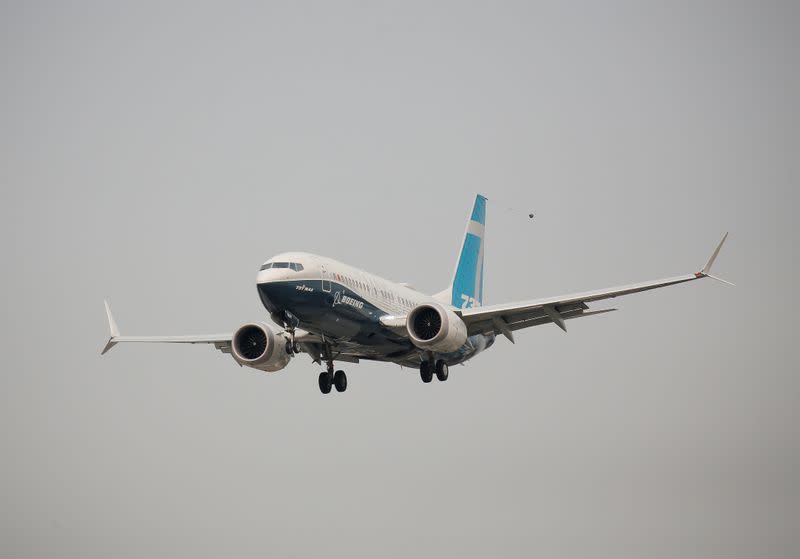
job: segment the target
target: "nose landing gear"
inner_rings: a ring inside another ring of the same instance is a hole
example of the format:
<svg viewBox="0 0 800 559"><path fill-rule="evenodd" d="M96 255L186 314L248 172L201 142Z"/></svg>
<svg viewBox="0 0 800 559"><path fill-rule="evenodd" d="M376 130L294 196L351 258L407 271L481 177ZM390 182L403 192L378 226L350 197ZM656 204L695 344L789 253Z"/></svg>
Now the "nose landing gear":
<svg viewBox="0 0 800 559"><path fill-rule="evenodd" d="M286 343L286 350L289 355L296 355L300 353L299 348L295 340L295 332L299 323L296 317L288 311L280 311L282 312L272 314L271 316L272 320L278 324L282 324L285 330L289 335L289 339Z"/></svg>

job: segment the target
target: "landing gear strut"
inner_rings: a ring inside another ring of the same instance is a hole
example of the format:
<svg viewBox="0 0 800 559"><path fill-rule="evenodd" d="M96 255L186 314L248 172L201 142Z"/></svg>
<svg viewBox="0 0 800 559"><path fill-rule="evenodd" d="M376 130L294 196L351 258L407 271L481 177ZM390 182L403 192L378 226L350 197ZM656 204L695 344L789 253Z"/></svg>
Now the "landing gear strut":
<svg viewBox="0 0 800 559"><path fill-rule="evenodd" d="M290 337L286 344L286 350L289 355L296 355L300 353L299 349L295 340L295 327L286 326L285 330L289 333Z"/></svg>

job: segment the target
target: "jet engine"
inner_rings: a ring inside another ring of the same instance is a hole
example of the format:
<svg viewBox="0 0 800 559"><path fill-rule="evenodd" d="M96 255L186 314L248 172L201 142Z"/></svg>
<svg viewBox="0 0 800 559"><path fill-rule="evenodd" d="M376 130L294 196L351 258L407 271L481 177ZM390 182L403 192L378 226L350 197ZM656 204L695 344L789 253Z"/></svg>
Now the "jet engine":
<svg viewBox="0 0 800 559"><path fill-rule="evenodd" d="M455 351L464 344L467 338L467 328L461 318L452 311L436 303L426 303L416 307L407 315L406 328L410 338L414 345L422 349L443 353Z"/></svg>
<svg viewBox="0 0 800 559"><path fill-rule="evenodd" d="M234 358L239 364L268 372L281 370L287 365L291 357L287 349L288 338L283 334L276 334L268 325L261 323L249 323L240 327L232 337L231 352Z"/></svg>

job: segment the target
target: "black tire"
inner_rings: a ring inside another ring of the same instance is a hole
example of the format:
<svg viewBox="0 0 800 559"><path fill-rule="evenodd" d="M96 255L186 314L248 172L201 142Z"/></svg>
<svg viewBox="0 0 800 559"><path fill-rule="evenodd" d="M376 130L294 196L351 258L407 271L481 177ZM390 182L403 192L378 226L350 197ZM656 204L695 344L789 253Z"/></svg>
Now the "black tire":
<svg viewBox="0 0 800 559"><path fill-rule="evenodd" d="M335 372L333 379L333 382L337 391L340 392L344 392L347 388L347 378L345 372L341 370Z"/></svg>
<svg viewBox="0 0 800 559"><path fill-rule="evenodd" d="M449 376L449 369L447 364L444 361L440 360L436 362L435 372L437 379L442 382L446 381Z"/></svg>
<svg viewBox="0 0 800 559"><path fill-rule="evenodd" d="M327 394L331 392L332 384L332 375L326 371L323 371L319 376L318 382L320 391L324 394Z"/></svg>
<svg viewBox="0 0 800 559"><path fill-rule="evenodd" d="M420 373L421 379L423 383L431 383L433 376L433 368L429 362L423 361L420 367Z"/></svg>

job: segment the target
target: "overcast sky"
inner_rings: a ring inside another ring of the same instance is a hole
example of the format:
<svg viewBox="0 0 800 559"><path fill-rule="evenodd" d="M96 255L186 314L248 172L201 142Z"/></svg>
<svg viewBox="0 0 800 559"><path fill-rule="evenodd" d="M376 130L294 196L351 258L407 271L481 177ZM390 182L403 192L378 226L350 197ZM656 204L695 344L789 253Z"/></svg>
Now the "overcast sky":
<svg viewBox="0 0 800 559"><path fill-rule="evenodd" d="M3 245L0 393L0 555L7 557L664 557L797 557L800 552L800 458L797 305L798 183L800 176L800 12L797 3L511 3L353 2L219 3L3 2L0 11L0 227ZM451 373L449 382L422 385L418 373L386 364L347 365L349 390L322 397L316 385L320 368L303 355L278 374L239 368L230 357L205 346L123 346L100 358L108 333L102 300L109 297L122 334L182 334L232 331L246 320L269 320L254 288L258 266L272 254L293 249L318 252L432 293L446 287L475 192L488 195L485 304L508 302L693 272L700 268L725 230L731 232L714 272L739 284L735 289L709 280L614 300L620 312L570 322L568 335L550 324L521 332Z"/></svg>

